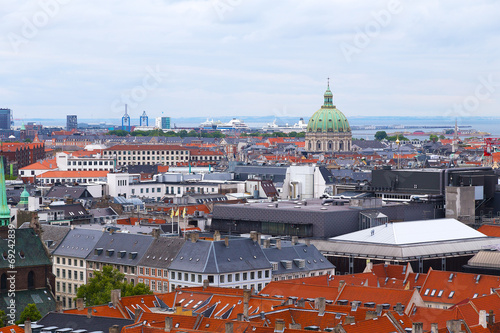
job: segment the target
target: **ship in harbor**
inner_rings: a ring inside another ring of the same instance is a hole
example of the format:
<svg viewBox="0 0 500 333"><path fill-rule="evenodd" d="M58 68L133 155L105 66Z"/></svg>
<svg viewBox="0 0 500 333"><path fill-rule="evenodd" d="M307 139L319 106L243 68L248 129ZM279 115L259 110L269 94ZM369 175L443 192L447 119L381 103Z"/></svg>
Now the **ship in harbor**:
<svg viewBox="0 0 500 333"><path fill-rule="evenodd" d="M241 120L239 119L233 118L233 119L226 123L224 123L219 120L216 121L207 119L207 120L199 125L200 129L205 130L211 130L228 131L232 130L233 131L249 130L251 128Z"/></svg>
<svg viewBox="0 0 500 333"><path fill-rule="evenodd" d="M300 118L299 122L294 124L290 127L289 124L282 125L278 125L276 122L276 118L271 124L269 123L262 127L263 132L284 132L286 133L294 131L297 132L301 132L306 131L307 125L303 118Z"/></svg>

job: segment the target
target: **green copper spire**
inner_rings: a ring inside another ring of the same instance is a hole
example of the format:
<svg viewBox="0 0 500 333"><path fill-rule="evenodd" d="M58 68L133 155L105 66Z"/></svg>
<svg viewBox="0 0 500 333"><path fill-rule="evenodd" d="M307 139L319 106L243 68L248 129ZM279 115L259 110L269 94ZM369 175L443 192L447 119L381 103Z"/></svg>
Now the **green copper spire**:
<svg viewBox="0 0 500 333"><path fill-rule="evenodd" d="M10 223L10 210L7 204L7 199L5 179L5 173L4 169L3 156L0 156L0 226L8 226Z"/></svg>
<svg viewBox="0 0 500 333"><path fill-rule="evenodd" d="M17 206L18 207L22 208L26 208L28 207L29 193L26 189L26 186L25 186L23 191L20 196L20 200Z"/></svg>
<svg viewBox="0 0 500 333"><path fill-rule="evenodd" d="M333 107L333 95L330 89L329 84L329 79L328 77L327 89L324 95L324 103L323 107Z"/></svg>

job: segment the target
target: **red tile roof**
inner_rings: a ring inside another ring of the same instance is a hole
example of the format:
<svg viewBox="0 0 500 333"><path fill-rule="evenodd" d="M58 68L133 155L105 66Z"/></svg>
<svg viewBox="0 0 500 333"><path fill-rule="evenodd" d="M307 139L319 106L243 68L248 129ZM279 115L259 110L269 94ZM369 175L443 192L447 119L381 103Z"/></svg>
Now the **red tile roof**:
<svg viewBox="0 0 500 333"><path fill-rule="evenodd" d="M488 236L493 237L500 237L500 225L482 225L479 229L478 227L478 231Z"/></svg>
<svg viewBox="0 0 500 333"><path fill-rule="evenodd" d="M116 145L106 149L104 149L108 151L129 150L190 150L186 148L179 145L175 145L155 144L145 144L127 145L123 145L119 144L121 145Z"/></svg>
<svg viewBox="0 0 500 333"><path fill-rule="evenodd" d="M37 177L40 178L102 178L107 177L108 172L110 171L48 171Z"/></svg>

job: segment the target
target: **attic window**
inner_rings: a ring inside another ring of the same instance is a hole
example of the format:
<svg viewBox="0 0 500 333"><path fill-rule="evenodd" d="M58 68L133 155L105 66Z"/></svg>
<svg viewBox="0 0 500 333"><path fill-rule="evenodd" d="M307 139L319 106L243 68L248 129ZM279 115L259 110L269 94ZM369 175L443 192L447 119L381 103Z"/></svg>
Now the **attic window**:
<svg viewBox="0 0 500 333"><path fill-rule="evenodd" d="M477 298L478 297L478 293L475 293L473 296L473 298Z"/></svg>
<svg viewBox="0 0 500 333"><path fill-rule="evenodd" d="M425 290L424 294L426 297L429 293L430 289L426 289L426 292Z"/></svg>
<svg viewBox="0 0 500 333"><path fill-rule="evenodd" d="M451 291L448 297L448 298L452 298L454 295L455 291Z"/></svg>
<svg viewBox="0 0 500 333"><path fill-rule="evenodd" d="M436 289L433 289L430 295L430 296L434 296L436 292Z"/></svg>
<svg viewBox="0 0 500 333"><path fill-rule="evenodd" d="M444 291L442 290L440 290L437 296L437 297L441 297Z"/></svg>

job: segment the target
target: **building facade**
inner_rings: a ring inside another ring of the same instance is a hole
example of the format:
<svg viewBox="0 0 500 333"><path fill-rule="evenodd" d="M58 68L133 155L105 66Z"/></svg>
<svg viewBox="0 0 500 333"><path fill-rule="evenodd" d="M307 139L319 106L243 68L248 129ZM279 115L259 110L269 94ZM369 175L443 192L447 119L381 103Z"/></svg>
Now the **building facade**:
<svg viewBox="0 0 500 333"><path fill-rule="evenodd" d="M159 164L164 165L175 165L183 163L188 163L190 159L190 153L189 149L177 145L147 144L141 145L116 145L103 151L103 156L106 158L115 158L117 166L130 165L155 165Z"/></svg>
<svg viewBox="0 0 500 333"><path fill-rule="evenodd" d="M305 139L306 151L316 153L322 153L348 151L352 150L352 133L347 119L343 113L333 104L333 96L328 84L328 87L324 95L324 103L322 107L312 115L308 122Z"/></svg>
<svg viewBox="0 0 500 333"><path fill-rule="evenodd" d="M67 119L66 130L69 131L76 130L78 126L77 117L77 115L67 115Z"/></svg>
<svg viewBox="0 0 500 333"><path fill-rule="evenodd" d="M7 108L0 108L0 129L4 129L9 130L11 129L12 119L12 110Z"/></svg>

